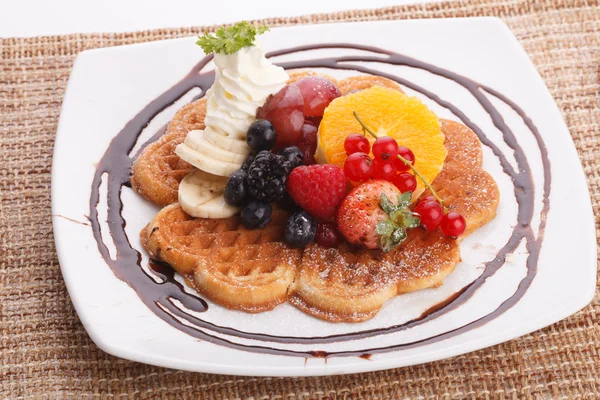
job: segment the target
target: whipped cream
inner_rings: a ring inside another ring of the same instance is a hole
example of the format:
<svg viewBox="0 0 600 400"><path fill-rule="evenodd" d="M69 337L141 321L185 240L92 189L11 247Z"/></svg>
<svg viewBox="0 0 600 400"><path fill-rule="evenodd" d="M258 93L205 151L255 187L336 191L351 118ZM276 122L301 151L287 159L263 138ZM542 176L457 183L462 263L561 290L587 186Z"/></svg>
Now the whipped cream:
<svg viewBox="0 0 600 400"><path fill-rule="evenodd" d="M250 151L246 143L246 133L250 125L255 119L257 109L264 104L267 98L284 87L289 77L283 68L274 65L265 58L264 50L258 45L243 48L232 54L215 54L214 61L216 68L214 85L206 92L207 104L207 111L205 119L205 129L190 131L183 143L177 146L176 153L185 161L206 172L222 176L228 176L241 167Z"/></svg>

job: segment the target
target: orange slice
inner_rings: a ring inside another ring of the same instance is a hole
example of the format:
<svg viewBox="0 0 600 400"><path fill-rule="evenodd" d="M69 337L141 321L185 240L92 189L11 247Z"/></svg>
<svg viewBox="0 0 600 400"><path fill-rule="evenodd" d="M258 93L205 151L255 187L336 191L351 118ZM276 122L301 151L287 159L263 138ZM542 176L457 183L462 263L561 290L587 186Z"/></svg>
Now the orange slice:
<svg viewBox="0 0 600 400"><path fill-rule="evenodd" d="M409 147L416 157L415 168L431 183L442 169L447 152L444 146L444 138L438 117L422 102L417 97L412 97L393 89L376 86L335 99L326 109L319 128L317 158L319 162L333 164L342 168L347 157L344 147L345 138L352 133L363 133L363 129L352 113L357 113L368 126L379 135L386 135L394 138L399 145ZM423 182L417 178L418 185L415 196L424 190ZM367 133L367 137L371 144L376 140Z"/></svg>

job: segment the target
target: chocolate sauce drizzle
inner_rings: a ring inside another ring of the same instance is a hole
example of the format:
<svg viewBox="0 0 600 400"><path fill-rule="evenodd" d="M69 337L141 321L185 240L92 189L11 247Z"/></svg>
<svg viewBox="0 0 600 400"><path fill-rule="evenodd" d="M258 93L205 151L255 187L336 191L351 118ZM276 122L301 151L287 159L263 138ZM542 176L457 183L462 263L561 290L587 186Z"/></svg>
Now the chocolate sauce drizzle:
<svg viewBox="0 0 600 400"><path fill-rule="evenodd" d="M190 311L205 312L209 305L202 299L186 292L181 284L175 279L173 269L163 263L152 261L149 266L159 283L141 267L141 254L132 247L125 232L126 222L122 215L123 204L120 197L122 187L128 184L132 162L146 146L162 135L165 126L143 144L132 158L130 154L144 128L160 113L194 88L202 89L201 98L214 82L214 71L200 73L213 57L207 55L184 78L145 107L115 136L99 163L92 183L90 201L90 221L99 252L118 278L128 283L137 293L140 298L157 316L178 329L196 338L237 349L255 352L305 357L356 356L367 358L373 354L411 348L440 341L458 335L487 323L509 309L523 297L535 277L550 203L551 175L548 153L540 133L531 120L519 106L497 91L451 71L390 51L375 47L342 43L301 46L268 53L269 58L318 49L345 49L365 51L376 55L357 55L282 62L277 64L287 69L306 68L320 68L348 70L387 77L429 98L452 113L477 134L483 145L490 148L513 183L515 197L518 205L517 222L509 239L493 259L486 263L482 275L449 298L425 311L420 317L402 324L386 327L334 335L306 337L282 336L247 332L217 325L187 313L174 302L175 299ZM446 332L416 341L388 346L346 351L326 352L317 349L304 351L239 343L207 332L212 331L221 335L274 343L320 344L359 339L401 331L428 322L461 306L492 276L504 265L506 256L514 252L524 239L529 254L526 262L527 272L514 293L492 312L467 324ZM513 154L517 167L513 167L499 147L460 109L431 91L401 77L365 66L365 64L386 64L416 68L453 81L469 91L488 114ZM492 96L506 104L519 115L535 139L540 151L544 175L542 207L537 237L531 225L534 209L534 183L529 162L513 131L508 126L499 112L491 103L487 95ZM100 198L100 187L104 179L107 184L107 216L109 232L116 249L116 259L111 257L102 237L97 208Z"/></svg>

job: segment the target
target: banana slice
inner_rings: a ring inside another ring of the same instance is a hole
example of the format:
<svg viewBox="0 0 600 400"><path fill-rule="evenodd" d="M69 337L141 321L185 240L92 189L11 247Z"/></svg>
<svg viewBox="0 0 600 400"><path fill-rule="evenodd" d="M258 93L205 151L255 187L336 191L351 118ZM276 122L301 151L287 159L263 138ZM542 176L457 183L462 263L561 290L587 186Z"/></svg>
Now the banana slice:
<svg viewBox="0 0 600 400"><path fill-rule="evenodd" d="M201 218L211 218L215 219L228 218L237 214L239 209L230 205L225 202L223 194L228 178L223 176L218 176L210 174L200 170L197 170L187 175L180 183L178 194L179 202L185 212L194 217Z"/></svg>
<svg viewBox="0 0 600 400"><path fill-rule="evenodd" d="M184 142L185 145L196 151L206 158L209 158L235 164L243 164L247 157L250 150L245 141L239 141L245 146L244 153L237 153L226 148L219 143L217 144L212 143L206 139L206 130L194 130L189 132Z"/></svg>
<svg viewBox="0 0 600 400"><path fill-rule="evenodd" d="M217 175L221 177L227 177L237 170L241 168L243 162L235 163L228 162L209 157L191 148L185 142L178 145L175 150L176 154L185 161L191 164L197 168L210 174Z"/></svg>

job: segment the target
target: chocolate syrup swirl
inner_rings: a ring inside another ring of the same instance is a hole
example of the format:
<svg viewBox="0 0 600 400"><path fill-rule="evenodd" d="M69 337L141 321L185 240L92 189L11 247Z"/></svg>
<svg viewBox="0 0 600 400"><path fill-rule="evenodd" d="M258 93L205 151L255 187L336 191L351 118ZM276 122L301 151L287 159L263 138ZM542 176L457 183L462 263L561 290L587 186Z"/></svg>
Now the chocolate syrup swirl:
<svg viewBox="0 0 600 400"><path fill-rule="evenodd" d="M371 46L347 44L321 44L296 47L268 53L269 58L321 49L344 49L364 51L375 55L356 55L281 62L277 64L287 69L308 68L322 68L353 71L386 77L427 97L448 110L476 133L483 145L487 146L499 160L504 172L511 178L518 207L517 222L509 239L492 260L486 263L483 273L479 277L449 298L425 311L421 316L408 322L387 327L334 335L306 337L283 336L246 332L233 328L220 326L187 313L174 300L190 310L200 312L208 310L208 304L202 299L186 292L181 284L176 280L172 268L153 260L149 266L155 277L145 272L141 265L141 254L132 247L125 232L126 222L122 215L121 189L128 184L132 162L146 146L162 135L165 126L143 144L134 156L130 154L141 133L156 116L194 88L200 88L202 97L214 82L214 71L201 72L213 57L207 55L184 78L145 107L115 136L98 165L92 184L90 200L90 221L99 252L118 278L128 283L137 293L140 298L157 316L178 329L196 338L232 348L254 352L306 357L355 356L367 358L373 354L411 348L440 341L476 328L494 319L517 303L524 295L535 277L550 203L551 175L548 153L541 135L531 120L520 107L497 91L463 76L437 66L394 52ZM402 331L435 319L461 306L492 276L504 265L506 257L515 251L523 241L529 254L526 261L527 273L514 293L490 313L458 328L413 342L358 350L327 352L317 349L303 351L260 345L252 345L235 342L234 338L250 339L277 344L321 344L353 340ZM365 63L394 65L419 69L450 80L466 89L489 115L494 125L502 134L503 140L512 152L517 168L513 167L504 153L463 111L434 93L402 77L365 66ZM519 115L536 141L540 151L544 175L541 217L536 235L531 225L535 204L534 181L528 160L516 137L488 96L494 97L508 106ZM111 257L102 237L97 208L100 198L100 187L104 179L107 185L107 207L108 229L116 249L116 259ZM228 335L232 341L210 332Z"/></svg>

